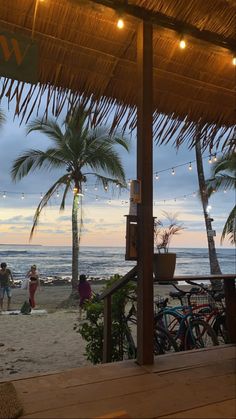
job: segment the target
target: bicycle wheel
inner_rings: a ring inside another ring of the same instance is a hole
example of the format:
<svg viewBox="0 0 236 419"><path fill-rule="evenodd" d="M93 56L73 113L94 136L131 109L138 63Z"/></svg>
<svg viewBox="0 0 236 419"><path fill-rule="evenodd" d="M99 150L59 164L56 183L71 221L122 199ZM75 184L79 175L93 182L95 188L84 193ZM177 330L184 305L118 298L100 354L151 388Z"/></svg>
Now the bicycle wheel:
<svg viewBox="0 0 236 419"><path fill-rule="evenodd" d="M161 314L157 315L155 319L155 323L156 327L160 327L165 329L175 341L177 345L179 350L184 348L184 338L186 329L185 322L181 321L182 320L178 314L174 312L172 313L163 311Z"/></svg>
<svg viewBox="0 0 236 419"><path fill-rule="evenodd" d="M226 317L223 313L222 315L218 315L215 319L213 326L213 329L216 334L217 337L220 344L229 343L229 336L227 327L226 322Z"/></svg>
<svg viewBox="0 0 236 419"><path fill-rule="evenodd" d="M190 319L190 322L188 327L186 331L185 340L185 350L196 349L212 346L215 346L219 344L217 337L213 329L208 323L201 319Z"/></svg>
<svg viewBox="0 0 236 419"><path fill-rule="evenodd" d="M176 343L174 338L170 335L166 329L159 326L158 325L155 329L154 334L154 354L157 355L165 354L171 352L177 352L178 350L178 346Z"/></svg>

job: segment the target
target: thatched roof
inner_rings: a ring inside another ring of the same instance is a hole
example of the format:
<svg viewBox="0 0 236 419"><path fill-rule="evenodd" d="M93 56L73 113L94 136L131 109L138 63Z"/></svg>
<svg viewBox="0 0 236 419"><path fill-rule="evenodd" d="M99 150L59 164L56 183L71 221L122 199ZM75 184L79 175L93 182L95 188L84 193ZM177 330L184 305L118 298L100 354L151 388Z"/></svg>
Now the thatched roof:
<svg viewBox="0 0 236 419"><path fill-rule="evenodd" d="M16 99L16 112L26 119L30 116L33 110L38 108L47 86L46 101L46 110L51 106L55 115L59 115L68 97L73 105L82 93L84 97L95 100L100 117L99 121L105 122L110 110L115 110L114 127L122 120L124 128L134 128L136 121L137 87L136 49L136 32L138 21L131 13L124 16L125 26L122 31L116 28L117 12L99 3L114 5L120 2L113 0L98 0L91 3L85 0L50 0L38 1L38 7L34 26L35 0L1 0L0 13L0 28L28 36L32 36L32 26L34 39L39 43L40 52L39 73L39 86L29 86L20 82L13 84L11 80L3 80L0 95L7 95L9 100ZM181 121L185 121L182 139L192 133L196 122L201 120L201 124L210 126L213 134L220 126L232 136L229 130L235 129L236 113L236 91L235 68L232 64L233 54L236 50L236 9L235 0L129 0L128 4L136 10L143 12L155 22L155 17L165 16L179 28L180 32L159 25L154 25L154 94L155 120L160 122L154 126L156 138L165 128L165 139L173 134L173 129L182 128ZM204 34L209 35L210 43L186 34L187 47L184 51L179 48L180 33L187 27L193 28L199 35ZM226 48L218 45L214 45L214 39L224 40ZM174 124L169 121L174 118ZM158 119L159 114L164 115Z"/></svg>

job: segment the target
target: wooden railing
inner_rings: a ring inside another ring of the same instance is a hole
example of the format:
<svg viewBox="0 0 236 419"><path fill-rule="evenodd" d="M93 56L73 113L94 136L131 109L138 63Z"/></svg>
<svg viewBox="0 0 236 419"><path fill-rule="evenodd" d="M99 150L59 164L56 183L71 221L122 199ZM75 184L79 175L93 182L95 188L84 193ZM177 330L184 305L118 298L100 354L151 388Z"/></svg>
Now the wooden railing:
<svg viewBox="0 0 236 419"><path fill-rule="evenodd" d="M200 281L223 280L224 284L226 315L226 322L229 334L230 343L236 343L236 295L235 284L236 274L227 274L223 275L209 275L193 276L195 275L187 276L176 276L168 281L168 283L176 281L180 282L185 281ZM130 281L134 279L137 273L137 265L124 276L113 284L101 294L100 299L104 301L104 330L103 353L103 363L111 362L111 355L112 346L111 348L112 328L112 295Z"/></svg>

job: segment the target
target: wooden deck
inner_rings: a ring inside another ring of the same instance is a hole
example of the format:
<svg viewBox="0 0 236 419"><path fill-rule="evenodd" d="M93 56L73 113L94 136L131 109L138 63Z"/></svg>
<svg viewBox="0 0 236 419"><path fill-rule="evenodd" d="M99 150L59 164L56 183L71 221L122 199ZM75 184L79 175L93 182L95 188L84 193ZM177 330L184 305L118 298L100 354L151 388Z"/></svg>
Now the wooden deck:
<svg viewBox="0 0 236 419"><path fill-rule="evenodd" d="M156 358L154 366L139 366L132 361L129 361L75 369L57 373L17 379L13 382L24 408L24 418L85 418L108 417L155 418L235 418L235 362L236 348L233 344L224 346L166 355Z"/></svg>

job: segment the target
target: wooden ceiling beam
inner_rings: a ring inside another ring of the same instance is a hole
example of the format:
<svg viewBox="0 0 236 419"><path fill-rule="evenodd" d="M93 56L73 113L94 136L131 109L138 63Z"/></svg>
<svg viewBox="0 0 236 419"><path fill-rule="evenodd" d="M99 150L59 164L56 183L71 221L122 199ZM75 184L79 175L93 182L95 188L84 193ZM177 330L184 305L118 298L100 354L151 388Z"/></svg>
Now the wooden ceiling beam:
<svg viewBox="0 0 236 419"><path fill-rule="evenodd" d="M195 26L166 15L159 12L154 12L133 4L129 4L127 0L89 0L92 2L115 10L119 13L123 13L150 23L154 25L163 27L172 30L176 32L180 35L187 35L192 37L198 40L212 44L215 46L230 50L234 55L236 52L236 39L232 38L227 38L217 33L206 30L200 30ZM80 0L68 0L70 1L77 2L79 5Z"/></svg>

